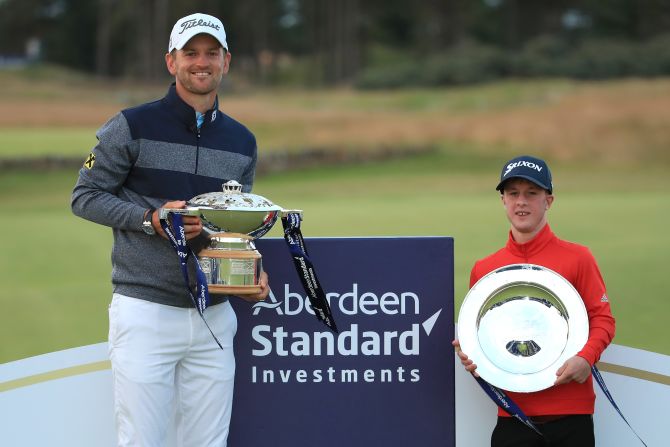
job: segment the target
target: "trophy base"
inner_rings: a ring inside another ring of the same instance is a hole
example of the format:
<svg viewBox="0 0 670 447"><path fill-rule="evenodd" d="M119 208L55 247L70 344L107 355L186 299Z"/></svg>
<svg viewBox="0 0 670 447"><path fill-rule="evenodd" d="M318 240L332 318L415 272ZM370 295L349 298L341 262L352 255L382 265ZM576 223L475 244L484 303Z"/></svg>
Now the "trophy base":
<svg viewBox="0 0 670 447"><path fill-rule="evenodd" d="M261 288L259 285L243 286L233 286L217 284L208 284L209 293L214 294L237 295L237 296L244 295L253 295L261 293Z"/></svg>
<svg viewBox="0 0 670 447"><path fill-rule="evenodd" d="M209 293L214 294L239 295L253 295L262 292L259 284L262 268L261 255L255 248L251 239L245 235L230 233L219 233L210 237L210 246L200 251L198 255L200 264L207 279Z"/></svg>

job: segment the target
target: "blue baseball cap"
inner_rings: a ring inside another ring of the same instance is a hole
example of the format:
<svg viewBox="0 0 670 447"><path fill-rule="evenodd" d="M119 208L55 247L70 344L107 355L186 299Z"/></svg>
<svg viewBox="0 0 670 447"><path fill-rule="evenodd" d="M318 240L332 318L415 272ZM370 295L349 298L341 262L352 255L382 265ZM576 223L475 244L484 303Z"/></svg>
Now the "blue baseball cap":
<svg viewBox="0 0 670 447"><path fill-rule="evenodd" d="M552 175L545 161L535 157L525 155L513 159L504 164L500 177L500 181L496 189L502 192L505 182L512 178L522 178L532 182L537 185L546 190L551 194L553 193Z"/></svg>

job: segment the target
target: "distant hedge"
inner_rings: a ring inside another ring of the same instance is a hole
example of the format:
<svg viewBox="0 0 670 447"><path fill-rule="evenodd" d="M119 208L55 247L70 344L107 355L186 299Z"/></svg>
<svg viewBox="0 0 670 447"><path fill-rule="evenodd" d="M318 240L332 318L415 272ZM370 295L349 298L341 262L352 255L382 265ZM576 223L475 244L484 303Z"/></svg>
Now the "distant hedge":
<svg viewBox="0 0 670 447"><path fill-rule="evenodd" d="M398 53L393 61L387 56L377 58L373 55L368 67L361 72L355 83L358 88L367 89L398 88L402 87L474 84L509 77L563 77L579 79L606 79L626 77L649 77L670 75L670 34L665 34L645 42L635 43L628 41L589 39L575 46L555 36L542 36L531 41L518 51L511 51L474 42L465 42L444 52L421 57Z"/></svg>

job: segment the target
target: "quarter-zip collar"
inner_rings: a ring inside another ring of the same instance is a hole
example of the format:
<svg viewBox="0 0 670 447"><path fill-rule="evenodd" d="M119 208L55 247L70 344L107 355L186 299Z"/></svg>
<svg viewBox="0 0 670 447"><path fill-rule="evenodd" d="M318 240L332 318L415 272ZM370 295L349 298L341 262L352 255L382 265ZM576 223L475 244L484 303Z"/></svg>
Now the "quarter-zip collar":
<svg viewBox="0 0 670 447"><path fill-rule="evenodd" d="M549 242L556 239L555 235L552 231L548 223L536 234L536 235L533 239L525 243L519 243L514 240L511 229L510 231L506 247L513 255L527 259L541 252Z"/></svg>
<svg viewBox="0 0 670 447"><path fill-rule="evenodd" d="M177 115L178 119L186 125L190 129L194 131L197 129L195 109L180 98L176 91L176 84L172 83L166 95L163 99L163 101L173 113ZM218 110L218 96L217 96L214 103L214 107L205 113L204 118L203 127L205 127L213 122L220 117L220 113Z"/></svg>

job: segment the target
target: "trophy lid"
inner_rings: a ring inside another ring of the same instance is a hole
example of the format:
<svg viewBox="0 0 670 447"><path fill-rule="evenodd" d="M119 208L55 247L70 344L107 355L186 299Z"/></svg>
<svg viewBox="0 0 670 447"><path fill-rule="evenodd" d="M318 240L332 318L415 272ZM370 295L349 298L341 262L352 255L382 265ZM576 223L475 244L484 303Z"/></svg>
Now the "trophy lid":
<svg viewBox="0 0 670 447"><path fill-rule="evenodd" d="M212 192L199 195L189 200L188 206L198 210L205 229L211 234L222 232L228 232L248 234L255 238L267 232L274 225L282 208L264 197L254 194L242 192L242 186L239 182L232 180L225 183L221 192Z"/></svg>
<svg viewBox="0 0 670 447"><path fill-rule="evenodd" d="M544 267L531 264L515 264L494 270L482 278L470 289L460 309L458 320L458 337L462 350L477 366L477 373L491 384L508 391L523 392L538 391L552 386L556 378L555 373L565 361L581 350L588 338L588 318L583 301L572 285L558 273Z"/></svg>
<svg viewBox="0 0 670 447"><path fill-rule="evenodd" d="M201 208L208 208L220 210L239 211L278 211L282 209L264 197L255 194L242 192L242 185L234 179L225 183L221 192L212 192L199 195L193 198L189 201L189 205Z"/></svg>

